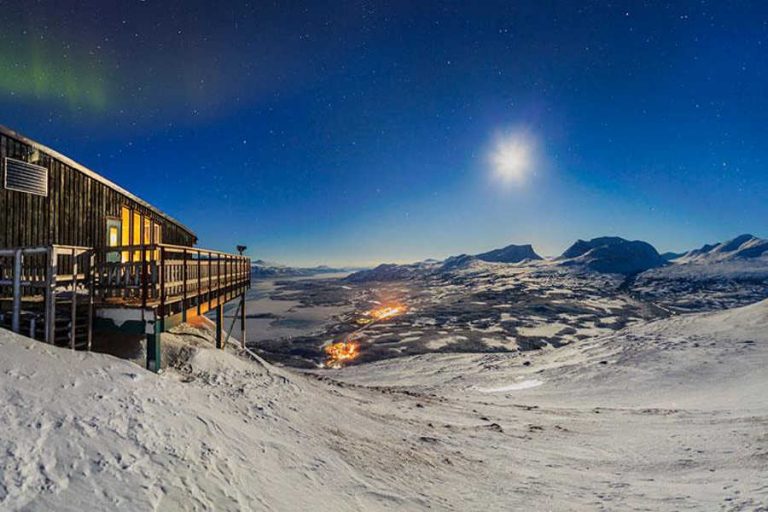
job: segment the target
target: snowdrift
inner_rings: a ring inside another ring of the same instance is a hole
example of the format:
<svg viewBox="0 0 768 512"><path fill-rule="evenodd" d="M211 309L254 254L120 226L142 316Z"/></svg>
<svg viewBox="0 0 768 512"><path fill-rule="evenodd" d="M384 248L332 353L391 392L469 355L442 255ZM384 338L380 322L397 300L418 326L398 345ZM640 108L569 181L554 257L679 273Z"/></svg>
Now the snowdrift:
<svg viewBox="0 0 768 512"><path fill-rule="evenodd" d="M0 510L19 510L500 510L527 508L555 510L634 509L670 510L701 509L757 510L768 505L768 438L764 435L768 419L768 303L716 313L688 315L633 326L610 336L587 340L558 349L521 354L428 354L314 374L290 372L234 353L199 347L178 351L172 368L159 376L111 356L58 349L0 330L0 426Z"/></svg>

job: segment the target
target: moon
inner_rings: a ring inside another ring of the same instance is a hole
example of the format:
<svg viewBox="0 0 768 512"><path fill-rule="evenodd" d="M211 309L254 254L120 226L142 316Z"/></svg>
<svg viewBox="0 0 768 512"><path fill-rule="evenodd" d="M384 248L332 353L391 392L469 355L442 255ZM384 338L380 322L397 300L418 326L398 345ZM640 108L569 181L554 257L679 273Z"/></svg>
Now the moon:
<svg viewBox="0 0 768 512"><path fill-rule="evenodd" d="M497 137L489 153L488 157L493 177L504 185L511 185L522 184L531 173L535 162L535 143L530 135L522 131L505 133Z"/></svg>

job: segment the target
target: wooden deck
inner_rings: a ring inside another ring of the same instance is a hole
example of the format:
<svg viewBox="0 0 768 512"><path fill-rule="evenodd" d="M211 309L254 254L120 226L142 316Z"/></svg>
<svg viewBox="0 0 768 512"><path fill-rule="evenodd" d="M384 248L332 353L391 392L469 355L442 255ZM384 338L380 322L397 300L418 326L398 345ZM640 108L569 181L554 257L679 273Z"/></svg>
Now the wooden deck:
<svg viewBox="0 0 768 512"><path fill-rule="evenodd" d="M244 256L191 247L162 244L109 247L98 249L61 245L43 247L0 249L0 299L0 309L4 301L11 304L13 330L19 332L21 314L39 314L39 324L45 325L45 340L51 342L55 337L54 327L63 307L71 309L72 344L74 348L77 323L92 325L94 311L111 308L130 308L152 310L153 316L160 320L178 316L185 319L188 314L203 314L245 294L251 283L251 260ZM88 319L78 319L78 307L88 306Z"/></svg>
<svg viewBox="0 0 768 512"><path fill-rule="evenodd" d="M94 284L96 304L122 305L128 307L159 307L161 314L166 314L165 309L175 310L177 304L183 311L195 306L201 313L211 308L220 301L226 302L243 294L250 287L251 277L250 259L244 256L203 249L163 244L141 246L126 246L106 249L98 253L94 271Z"/></svg>

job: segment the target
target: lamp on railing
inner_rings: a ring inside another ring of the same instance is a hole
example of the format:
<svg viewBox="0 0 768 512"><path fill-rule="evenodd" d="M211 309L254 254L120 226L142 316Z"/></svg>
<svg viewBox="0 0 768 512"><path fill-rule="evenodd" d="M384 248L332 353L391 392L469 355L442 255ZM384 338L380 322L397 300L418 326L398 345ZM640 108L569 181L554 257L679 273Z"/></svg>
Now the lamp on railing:
<svg viewBox="0 0 768 512"><path fill-rule="evenodd" d="M236 248L240 255L242 256L245 251L247 250L247 246L243 245L237 245Z"/></svg>

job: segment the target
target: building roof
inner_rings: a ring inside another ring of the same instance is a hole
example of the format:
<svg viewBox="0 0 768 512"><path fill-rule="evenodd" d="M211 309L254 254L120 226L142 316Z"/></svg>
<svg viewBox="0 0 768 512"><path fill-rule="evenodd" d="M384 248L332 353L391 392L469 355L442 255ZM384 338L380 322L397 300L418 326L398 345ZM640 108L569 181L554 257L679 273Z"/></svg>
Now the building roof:
<svg viewBox="0 0 768 512"><path fill-rule="evenodd" d="M160 216L180 227L197 238L196 233L182 223L135 195L94 171L64 155L46 146L24 136L0 124L0 133L6 136L28 145L75 169L89 177L103 184L125 196L131 200L149 209Z"/></svg>

